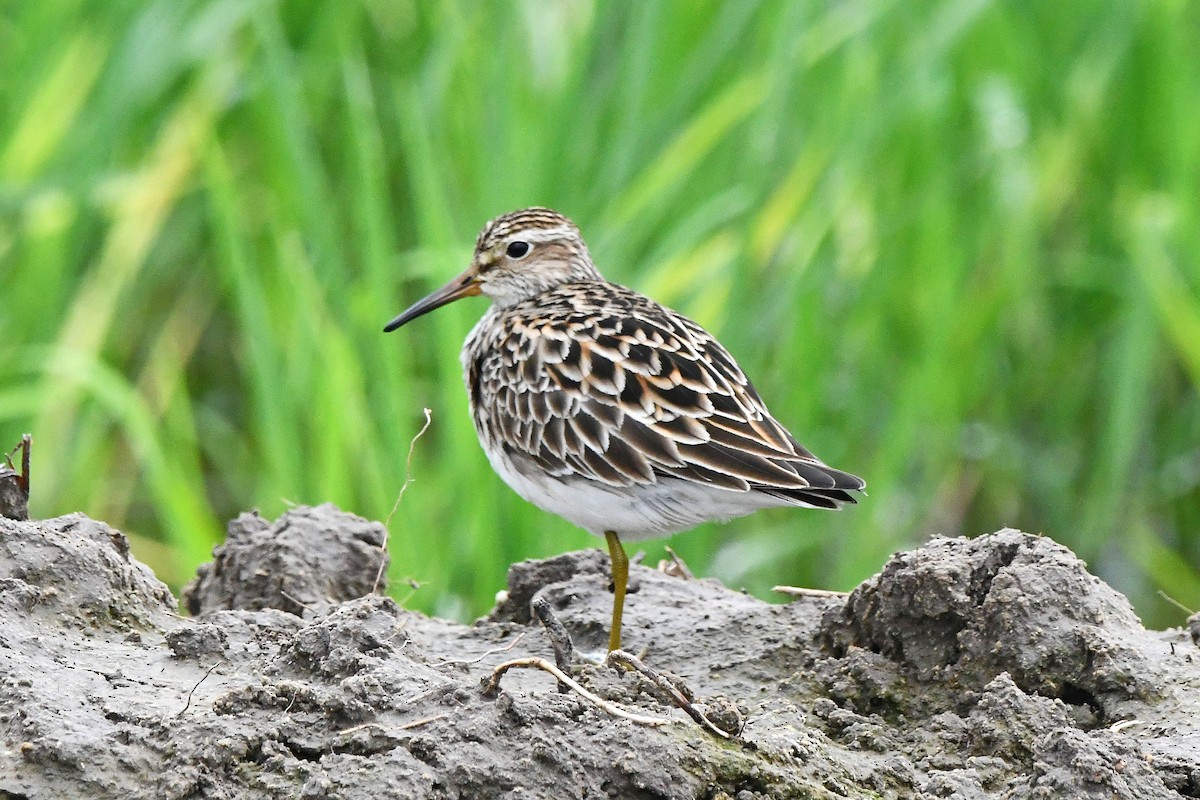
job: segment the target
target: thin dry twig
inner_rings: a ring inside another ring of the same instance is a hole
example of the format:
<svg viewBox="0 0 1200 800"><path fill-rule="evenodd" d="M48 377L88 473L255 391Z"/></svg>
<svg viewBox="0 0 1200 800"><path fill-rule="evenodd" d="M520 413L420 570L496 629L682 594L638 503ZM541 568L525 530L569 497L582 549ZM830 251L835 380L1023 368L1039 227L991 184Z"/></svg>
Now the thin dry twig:
<svg viewBox="0 0 1200 800"><path fill-rule="evenodd" d="M411 473L411 465L416 443L431 425L431 409L425 407L423 411L425 418L425 423L411 440L405 464L405 479L399 491L396 499L384 523L385 531L384 540L380 547L381 555L378 571L373 584L372 593L377 593L381 582L386 562L387 546L390 533L390 522L397 510L408 487L415 479Z"/></svg>
<svg viewBox="0 0 1200 800"><path fill-rule="evenodd" d="M694 575L690 569L679 555L669 546L663 546L669 558L660 560L658 564L658 570L670 576L680 578L686 580L694 580Z"/></svg>
<svg viewBox="0 0 1200 800"><path fill-rule="evenodd" d="M640 724L654 726L662 726L674 724L675 720L661 717L640 715L627 711L619 706L594 694L583 687L568 675L545 659L537 657L531 657L508 661L497 666L490 677L484 683L483 692L485 696L491 696L498 690L502 674L513 668L534 668L541 669L549 673L593 704L610 714Z"/></svg>
<svg viewBox="0 0 1200 800"><path fill-rule="evenodd" d="M608 653L608 661L638 672L671 697L674 702L697 723L714 734L726 739L733 739L736 735L717 726L681 691L675 683L646 665L641 660L629 653L621 650L615 650Z"/></svg>
<svg viewBox="0 0 1200 800"><path fill-rule="evenodd" d="M834 598L846 597L850 593L838 591L815 589L809 588L779 585L772 587L772 591L795 597Z"/></svg>
<svg viewBox="0 0 1200 800"><path fill-rule="evenodd" d="M206 670L204 674L194 686L188 691L187 698L184 708L174 716L176 718L181 717L190 707L194 693L199 687L220 664L222 662L215 662Z"/></svg>
<svg viewBox="0 0 1200 800"><path fill-rule="evenodd" d="M338 731L338 735L343 736L347 735L368 729L376 729L385 734L395 731L408 730L428 724L448 717L449 713L442 713L415 720L390 728L384 726L375 722L369 722Z"/></svg>
<svg viewBox="0 0 1200 800"><path fill-rule="evenodd" d="M464 660L452 659L433 663L428 666L435 668L453 665L458 666L465 666L477 663L495 654L509 651L514 647L525 637L527 632L522 632L510 643L504 646L490 649L474 659Z"/></svg>
<svg viewBox="0 0 1200 800"><path fill-rule="evenodd" d="M304 602L284 590L280 590L281 596L307 611L313 611L315 607L310 604Z"/></svg>
<svg viewBox="0 0 1200 800"><path fill-rule="evenodd" d="M1190 616L1196 614L1196 612L1175 599L1161 589L1156 593L1163 599L1185 613Z"/></svg>
<svg viewBox="0 0 1200 800"><path fill-rule="evenodd" d="M401 725L397 726L397 730L408 730L449 717L449 713L441 713L436 715L431 716L408 722Z"/></svg>

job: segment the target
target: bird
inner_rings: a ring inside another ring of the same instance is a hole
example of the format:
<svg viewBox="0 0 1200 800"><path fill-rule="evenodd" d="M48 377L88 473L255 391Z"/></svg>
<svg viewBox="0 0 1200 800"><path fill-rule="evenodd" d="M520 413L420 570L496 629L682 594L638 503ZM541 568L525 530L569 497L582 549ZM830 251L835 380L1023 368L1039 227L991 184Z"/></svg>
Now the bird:
<svg viewBox="0 0 1200 800"><path fill-rule="evenodd" d="M827 465L797 441L773 416L729 351L700 325L640 293L605 279L596 267L579 228L565 215L545 207L529 207L495 217L478 234L471 263L460 275L403 311L383 328L389 333L440 307L468 296L485 295L492 303L467 336L460 355L472 419L482 447L494 471L523 499L607 540L614 596L608 650L619 650L629 562L622 542L669 535L708 521L724 521L768 507L789 506L834 510L857 502L855 494L866 489L863 478Z"/></svg>

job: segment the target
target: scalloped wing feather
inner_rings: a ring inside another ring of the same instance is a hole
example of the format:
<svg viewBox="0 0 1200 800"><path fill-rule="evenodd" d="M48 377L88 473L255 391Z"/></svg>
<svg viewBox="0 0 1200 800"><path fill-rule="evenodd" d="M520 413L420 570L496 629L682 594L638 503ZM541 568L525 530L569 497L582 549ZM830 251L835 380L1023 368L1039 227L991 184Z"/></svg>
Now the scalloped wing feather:
<svg viewBox="0 0 1200 800"><path fill-rule="evenodd" d="M739 492L759 491L781 500L832 508L856 501L847 491L863 489L862 479L826 465L801 446L772 416L732 357L711 335L689 320L628 289L612 284L574 284L559 287L536 298L504 309L492 307L468 337L463 359L475 423L485 447L495 447L530 460L548 475L563 478L574 476L612 486L645 485L672 478Z"/></svg>

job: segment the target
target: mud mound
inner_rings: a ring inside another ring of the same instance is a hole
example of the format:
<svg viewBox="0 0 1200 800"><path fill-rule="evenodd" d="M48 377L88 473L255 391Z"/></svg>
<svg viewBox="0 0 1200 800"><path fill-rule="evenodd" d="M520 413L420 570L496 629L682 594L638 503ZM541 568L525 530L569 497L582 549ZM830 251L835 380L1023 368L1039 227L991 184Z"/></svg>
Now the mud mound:
<svg viewBox="0 0 1200 800"><path fill-rule="evenodd" d="M880 574L858 586L845 604L825 615L821 640L842 656L854 645L882 654L902 667L903 674L920 682L980 685L1005 672L1023 691L1064 700L1069 704L1086 707L1096 725L1122 718L1125 700L1153 701L1161 681L1155 660L1141 647L1146 634L1127 599L1087 571L1085 565L1066 548L1050 540L1007 529L975 541L938 539L918 551L896 555Z"/></svg>
<svg viewBox="0 0 1200 800"><path fill-rule="evenodd" d="M775 606L704 580L682 580L639 567L627 610L626 639L654 669L672 673L710 707L723 698L739 707L745 726L739 739L728 741L700 728L639 677L592 665L573 671L582 686L630 712L672 720L656 728L614 716L540 671L511 670L494 698L483 696L481 683L501 661L528 656L552 657L545 633L527 623L529 600L543 597L583 650L603 647L610 604L604 559L592 551L514 566L507 597L492 617L469 627L412 613L381 596L346 597L371 589L380 557L371 524L327 506L294 510L274 525L243 515L230 542L190 595L205 611L193 619L176 616L166 589L128 555L123 535L80 515L41 522L0 521L0 727L0 796L178 798L428 798L607 797L619 798L1028 797L1174 798L1200 795L1200 661L1187 632L1145 632L1122 597L1091 576L1070 552L1045 539L1007 530L971 541L941 539L897 557L849 597L807 598ZM304 526L303 544L292 548L284 532ZM310 560L309 552L353 554Z"/></svg>
<svg viewBox="0 0 1200 800"><path fill-rule="evenodd" d="M325 609L330 605L387 588L383 578L389 558L382 549L387 535L383 526L325 505L314 508L302 507L291 509L272 524L256 512L243 513L228 524L226 543L214 549L214 561L200 566L195 577L182 591L182 600L189 613L195 616L218 609L260 610L274 607L300 616Z"/></svg>

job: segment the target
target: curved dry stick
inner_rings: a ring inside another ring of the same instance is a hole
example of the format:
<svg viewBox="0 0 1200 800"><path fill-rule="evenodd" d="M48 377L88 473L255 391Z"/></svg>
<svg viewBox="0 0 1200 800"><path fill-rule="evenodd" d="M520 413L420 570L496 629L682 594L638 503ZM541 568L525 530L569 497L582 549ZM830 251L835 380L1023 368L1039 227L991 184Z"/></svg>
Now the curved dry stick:
<svg viewBox="0 0 1200 800"><path fill-rule="evenodd" d="M724 730L717 726L670 681L648 666L635 656L623 650L609 651L607 658L608 661L638 672L673 699L677 706L690 716L695 722L714 734L726 739L737 739L736 734Z"/></svg>
<svg viewBox="0 0 1200 800"><path fill-rule="evenodd" d="M625 710L619 706L596 695L586 689L557 667L544 659L537 657L530 657L508 661L496 666L492 674L484 683L483 692L485 696L491 696L498 690L501 676L511 668L534 668L541 669L555 676L558 680L598 707L612 715L640 724L654 726L663 726L676 723L672 719L639 715Z"/></svg>
<svg viewBox="0 0 1200 800"><path fill-rule="evenodd" d="M416 479L411 476L411 464L416 443L431 425L431 409L425 407L423 411L425 418L425 423L411 440L405 464L405 479L399 491L392 508L384 522L385 532L383 542L380 547L381 559L372 589L372 594L378 593L379 586L382 580L387 558L387 550L390 531L389 526L391 520L399 506L407 487Z"/></svg>
<svg viewBox="0 0 1200 800"><path fill-rule="evenodd" d="M513 641L506 645L490 649L474 659L450 659L432 663L427 666L434 668L438 668L451 665L460 666L465 666L477 663L497 653L509 651L519 643L525 636L527 632L521 632Z"/></svg>

